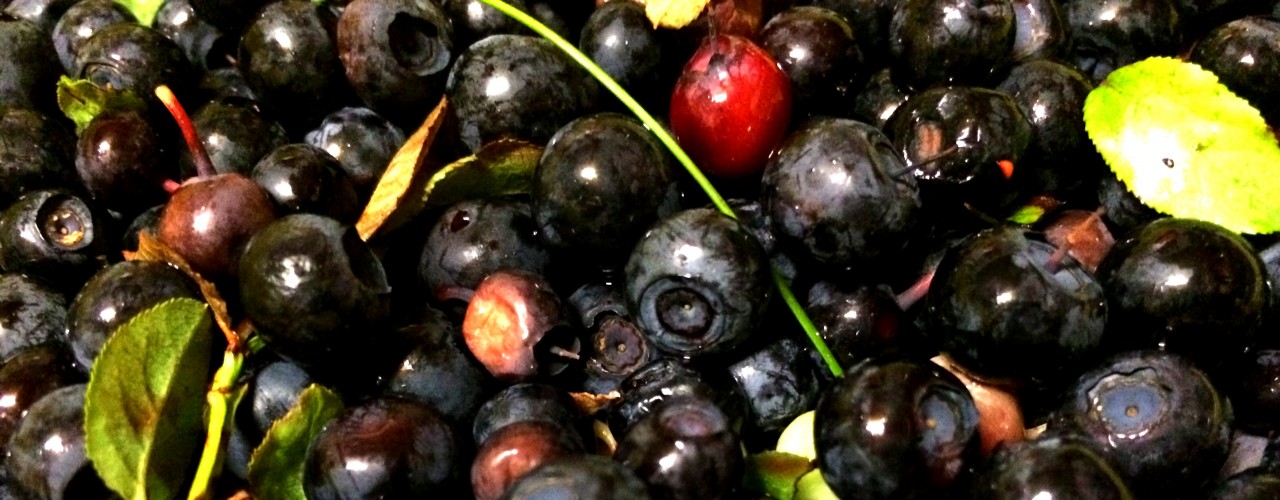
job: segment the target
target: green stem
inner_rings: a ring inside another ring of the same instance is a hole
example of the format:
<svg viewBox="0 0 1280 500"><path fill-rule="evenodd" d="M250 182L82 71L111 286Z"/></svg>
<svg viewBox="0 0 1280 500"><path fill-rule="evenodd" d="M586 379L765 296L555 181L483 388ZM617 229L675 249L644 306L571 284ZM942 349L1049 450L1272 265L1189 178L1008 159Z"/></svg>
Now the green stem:
<svg viewBox="0 0 1280 500"><path fill-rule="evenodd" d="M593 61L565 39L531 16L501 0L480 0L526 26L555 45L587 71L624 104L672 153L698 184L721 213L735 219L736 215L728 204L698 167L661 124L651 115L619 84ZM775 269L773 274L775 283L782 297L811 341L834 375L838 377L844 375L841 368L783 278Z"/></svg>
<svg viewBox="0 0 1280 500"><path fill-rule="evenodd" d="M206 397L209 408L208 426L205 444L194 480L187 500L206 499L211 498L212 492L210 488L219 468L225 427L232 409L234 396L245 357L241 352L229 350L224 353L223 363L216 373Z"/></svg>

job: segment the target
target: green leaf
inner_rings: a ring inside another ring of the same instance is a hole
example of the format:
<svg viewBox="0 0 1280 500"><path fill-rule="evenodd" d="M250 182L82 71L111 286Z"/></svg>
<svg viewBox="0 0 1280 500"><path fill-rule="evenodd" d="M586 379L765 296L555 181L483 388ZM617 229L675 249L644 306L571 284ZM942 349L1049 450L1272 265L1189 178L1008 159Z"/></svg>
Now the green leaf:
<svg viewBox="0 0 1280 500"><path fill-rule="evenodd" d="M773 451L767 451L748 457L744 478L744 488L750 492L768 495L769 497L781 500L791 500L796 492L797 482L799 478L813 469L813 465L808 458L783 452Z"/></svg>
<svg viewBox="0 0 1280 500"><path fill-rule="evenodd" d="M1083 113L1090 138L1115 173L1139 199L1156 210L1177 217L1207 220L1241 233L1266 233L1280 231L1280 145L1257 110L1223 86L1214 74L1194 64L1170 58L1156 56L1115 70L1088 96Z"/></svg>
<svg viewBox="0 0 1280 500"><path fill-rule="evenodd" d="M106 110L145 109L146 105L142 99L127 91L100 87L87 80L70 78L63 74L57 85L56 97L58 106L65 116L75 123L77 136L81 133L97 115Z"/></svg>
<svg viewBox="0 0 1280 500"><path fill-rule="evenodd" d="M1027 205L1021 207L1006 219L1014 224L1025 225L1030 225L1035 223L1046 213L1043 207L1032 205Z"/></svg>
<svg viewBox="0 0 1280 500"><path fill-rule="evenodd" d="M163 4L165 0L116 0L117 3L123 6L132 13L138 24L148 27L152 27L156 15Z"/></svg>
<svg viewBox="0 0 1280 500"><path fill-rule="evenodd" d="M473 155L458 160L435 173L426 185L424 200L428 209L447 206L466 199L528 193L531 187L534 171L542 154L542 148L522 141L508 140L499 140L484 146Z"/></svg>
<svg viewBox="0 0 1280 500"><path fill-rule="evenodd" d="M125 499L166 499L178 496L204 436L202 417L211 353L212 320L206 305L193 299L180 298L164 302L140 313L110 336L93 366L87 390L85 411L86 453L106 485Z"/></svg>
<svg viewBox="0 0 1280 500"><path fill-rule="evenodd" d="M801 477L796 484L796 494L792 500L839 500L839 498L830 488L819 469L814 469Z"/></svg>
<svg viewBox="0 0 1280 500"><path fill-rule="evenodd" d="M283 417L271 426L258 448L254 450L249 465L248 480L254 496L263 500L306 500L302 482L307 448L326 423L343 410L341 399L331 391L319 385L311 385L301 393L295 406Z"/></svg>

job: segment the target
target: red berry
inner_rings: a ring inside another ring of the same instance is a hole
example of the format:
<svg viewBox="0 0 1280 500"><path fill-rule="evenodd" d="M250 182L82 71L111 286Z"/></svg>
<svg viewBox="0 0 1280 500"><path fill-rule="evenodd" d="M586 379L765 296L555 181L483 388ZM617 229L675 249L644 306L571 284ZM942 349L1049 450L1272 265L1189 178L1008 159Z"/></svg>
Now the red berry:
<svg viewBox="0 0 1280 500"><path fill-rule="evenodd" d="M670 111L671 127L681 146L706 173L721 177L740 177L757 174L762 170L768 155L782 139L790 120L791 92L788 78L768 53L745 38L732 35L717 35L707 39L686 65L674 91Z"/></svg>

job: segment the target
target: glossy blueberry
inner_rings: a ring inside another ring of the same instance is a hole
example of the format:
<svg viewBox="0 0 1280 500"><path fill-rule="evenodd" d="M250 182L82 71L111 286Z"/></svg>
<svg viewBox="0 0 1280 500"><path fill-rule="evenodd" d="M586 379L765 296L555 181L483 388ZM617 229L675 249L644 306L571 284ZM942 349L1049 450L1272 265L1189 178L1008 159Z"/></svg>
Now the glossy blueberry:
<svg viewBox="0 0 1280 500"><path fill-rule="evenodd" d="M402 328L400 333L409 335L414 341L414 347L403 360L384 388L386 393L417 400L435 408L447 419L459 426L470 421L489 395L494 384L492 378L467 350L457 326L443 317L443 313L429 308L428 319Z"/></svg>
<svg viewBox="0 0 1280 500"><path fill-rule="evenodd" d="M1181 41L1181 20L1172 0L1071 0L1063 5L1068 26L1070 45L1065 58L1086 76L1098 84L1113 70L1150 56L1173 55L1178 51Z"/></svg>
<svg viewBox="0 0 1280 500"><path fill-rule="evenodd" d="M368 108L345 107L325 117L318 127L306 134L306 142L327 152L338 160L354 184L362 198L369 196L391 159L407 138L402 130Z"/></svg>
<svg viewBox="0 0 1280 500"><path fill-rule="evenodd" d="M768 51L787 75L791 83L793 104L799 111L797 117L808 115L829 115L843 111L846 115L853 98L864 80L862 56L853 30L843 17L828 9L810 6L799 6L782 12L770 19L759 34L761 47Z"/></svg>
<svg viewBox="0 0 1280 500"><path fill-rule="evenodd" d="M297 214L282 218L262 229L250 242L244 252L239 271L240 292L245 311L268 347L285 357L308 368L318 380L341 373L347 379L357 367L362 371L379 367L363 365L360 360L395 355L387 349L389 337L382 324L388 313L389 288L384 270L378 259L352 228L326 217L308 214Z"/></svg>
<svg viewBox="0 0 1280 500"><path fill-rule="evenodd" d="M166 0L156 13L153 27L180 47L186 59L192 67L207 71L213 69L226 67L233 63L228 59L235 56L236 48L236 38L225 34L211 23L197 11L192 0Z"/></svg>
<svg viewBox="0 0 1280 500"><path fill-rule="evenodd" d="M615 435L621 433L657 409L665 405L669 399L679 397L696 398L712 402L729 416L731 429L738 429L747 411L743 395L732 380L718 380L715 373L705 374L669 358L661 358L646 365L637 370L621 382L619 389L622 397L611 405L608 411L608 422Z"/></svg>
<svg viewBox="0 0 1280 500"><path fill-rule="evenodd" d="M251 177L271 196L279 214L308 213L327 216L346 224L353 224L360 215L361 209L353 184L337 160L322 150L311 145L294 143L278 147L261 159L254 167Z"/></svg>
<svg viewBox="0 0 1280 500"><path fill-rule="evenodd" d="M49 343L61 343L67 323L67 301L62 294L44 283L22 274L2 274L0 278L0 363L4 363L25 350Z"/></svg>
<svg viewBox="0 0 1280 500"><path fill-rule="evenodd" d="M1198 64L1217 75L1220 81L1236 94L1244 98L1262 112L1263 116L1273 121L1280 119L1280 97L1275 90L1280 84L1280 47L1275 43L1280 37L1280 21L1261 17L1247 17L1219 26L1199 40L1191 54L1190 61Z"/></svg>
<svg viewBox="0 0 1280 500"><path fill-rule="evenodd" d="M856 95L853 107L853 116L880 129L885 130L888 122L898 107L905 103L910 95L908 90L893 82L890 69L886 68L871 75L863 88Z"/></svg>
<svg viewBox="0 0 1280 500"><path fill-rule="evenodd" d="M566 430L577 429L576 418L572 412L572 402L566 392L553 386L540 383L522 383L512 385L494 395L480 407L472 424L472 435L477 446L481 445L503 428L514 423L531 421L542 422L559 426Z"/></svg>
<svg viewBox="0 0 1280 500"><path fill-rule="evenodd" d="M299 396L312 382L311 377L298 365L285 361L275 361L264 367L255 374L246 397L258 432L265 434L272 424L287 414L296 404Z"/></svg>
<svg viewBox="0 0 1280 500"><path fill-rule="evenodd" d="M191 118L203 146L218 173L238 173L249 175L258 161L275 149L289 142L284 128L277 122L267 117L256 102L240 97L224 97L215 99L199 109ZM189 153L183 155L183 160L190 164ZM188 166L187 170L194 170L194 166Z"/></svg>
<svg viewBox="0 0 1280 500"><path fill-rule="evenodd" d="M649 485L651 495L658 498L685 499L714 499L730 497L735 487L740 484L744 466L744 461L740 443L725 413L710 401L691 397L674 397L631 426L619 440L614 459L632 470Z"/></svg>
<svg viewBox="0 0 1280 500"><path fill-rule="evenodd" d="M480 40L494 34L527 34L526 28L514 19L480 0L443 0L441 3L451 18L457 37L457 46L465 48ZM506 3L522 11L528 12L525 0L513 0Z"/></svg>
<svg viewBox="0 0 1280 500"><path fill-rule="evenodd" d="M907 170L902 157L885 135L873 126L847 119L816 119L807 122L788 137L767 163L762 183L762 205L767 208L774 229L786 242L801 248L814 259L829 266L849 267L900 254L915 229L921 204L914 177Z"/></svg>
<svg viewBox="0 0 1280 500"><path fill-rule="evenodd" d="M1010 0L1015 16L1015 36L1012 52L1012 59L1016 62L1024 62L1040 59L1051 59L1056 57L1065 49L1068 42L1066 21L1063 15L1063 0Z"/></svg>
<svg viewBox="0 0 1280 500"><path fill-rule="evenodd" d="M109 0L86 0L76 2L59 18L53 30L53 44L64 70L69 72L75 70L75 60L79 50L90 37L103 27L124 22L135 22L133 15L119 3Z"/></svg>
<svg viewBox="0 0 1280 500"><path fill-rule="evenodd" d="M909 323L891 293L884 288L868 286L843 286L831 281L819 281L808 290L806 309L818 332L842 367L851 367L866 359L889 351L905 344Z"/></svg>
<svg viewBox="0 0 1280 500"><path fill-rule="evenodd" d="M6 48L6 56L0 59L0 74L5 75L0 80L0 107L54 109L53 97L49 91L56 83L59 74L58 55L49 43L48 33L33 22L0 14L0 45Z"/></svg>
<svg viewBox="0 0 1280 500"><path fill-rule="evenodd" d="M1066 383L1100 355L1108 316L1107 298L1098 282L1073 259L1055 254L1056 248L1047 243L1031 239L1019 229L1003 228L984 231L969 238L948 253L939 266L928 293L928 315L931 321L924 334L954 357L957 363L977 376L999 380L1014 380L1025 386Z"/></svg>
<svg viewBox="0 0 1280 500"><path fill-rule="evenodd" d="M1049 430L1078 433L1097 447L1139 496L1162 495L1203 486L1222 465L1227 456L1232 418L1232 405L1210 383L1206 375L1180 356L1160 351L1127 351L1113 357L1081 376L1067 395L1063 405L1050 420Z"/></svg>
<svg viewBox="0 0 1280 500"><path fill-rule="evenodd" d="M62 344L45 344L28 348L9 357L0 366L0 400L8 403L0 406L0 448L5 448L34 403L46 395L62 387L87 382L86 377L76 365L74 359Z"/></svg>
<svg viewBox="0 0 1280 500"><path fill-rule="evenodd" d="M1258 341L1258 327L1271 295L1264 265L1246 240L1220 226L1192 219L1165 218L1146 224L1116 244L1098 268L1098 280L1107 293L1110 313L1108 342L1130 348L1163 348L1186 355L1209 369L1244 352Z"/></svg>
<svg viewBox="0 0 1280 500"><path fill-rule="evenodd" d="M889 49L890 45L890 27L895 9L900 2L895 0L811 0L813 6L829 9L844 17L852 29L862 54L870 67L882 67L888 64L891 58Z"/></svg>
<svg viewBox="0 0 1280 500"><path fill-rule="evenodd" d="M964 83L981 85L1010 60L1015 36L1015 16L1010 0L908 0L897 4L889 29L891 62L895 80L917 89L924 89L937 84Z"/></svg>
<svg viewBox="0 0 1280 500"><path fill-rule="evenodd" d="M0 214L0 266L7 272L26 273L46 280L60 287L71 289L106 264L108 247L105 214L79 197L62 190L41 190L30 192L22 196Z"/></svg>
<svg viewBox="0 0 1280 500"><path fill-rule="evenodd" d="M1032 140L1023 159L1016 167L1023 183L1030 184L1022 189L1031 193L1052 195L1062 199L1082 199L1096 198L1096 186L1108 169L1091 142L1085 129L1083 113L1085 99L1094 86L1085 76L1071 68L1048 60L1033 60L1014 67L1006 78L996 88L1012 97L1030 123L1032 130Z"/></svg>
<svg viewBox="0 0 1280 500"><path fill-rule="evenodd" d="M349 498L395 498L439 495L443 498L460 493L458 480L462 465L453 430L443 417L429 406L409 400L385 397L370 400L346 409L324 427L308 449L302 482L307 498L318 500Z"/></svg>
<svg viewBox="0 0 1280 500"><path fill-rule="evenodd" d="M77 0L9 0L3 9L5 15L27 20L35 24L47 35L54 26L58 20Z"/></svg>
<svg viewBox="0 0 1280 500"><path fill-rule="evenodd" d="M1115 174L1107 173L1102 175L1098 188L1097 198L1104 209L1104 219L1116 235L1124 235L1148 222L1155 220L1163 215L1142 203L1134 194L1129 191L1124 183L1116 178Z"/></svg>
<svg viewBox="0 0 1280 500"><path fill-rule="evenodd" d="M796 342L785 338L766 346L729 366L729 371L745 398L751 423L757 430L770 431L780 430L800 414L811 409L817 400L819 388L818 378L805 350Z"/></svg>
<svg viewBox="0 0 1280 500"><path fill-rule="evenodd" d="M573 119L595 109L599 91L598 83L545 39L516 35L498 35L486 38L470 46L455 62L447 81L447 94L453 111L458 120L458 130L462 143L473 151L493 140L504 137L514 137L543 144L559 129Z"/></svg>
<svg viewBox="0 0 1280 500"><path fill-rule="evenodd" d="M443 213L432 228L422 252L418 270L420 277L438 301L467 297L486 276L501 269L518 269L542 274L549 264L550 257L537 235L529 203L513 198L495 198L486 200L465 201L454 205Z"/></svg>
<svg viewBox="0 0 1280 500"><path fill-rule="evenodd" d="M23 497L53 499L110 499L110 493L102 483L85 454L84 407L86 385L80 384L60 388L39 399L30 409L10 441L5 464L9 471L9 476Z"/></svg>
<svg viewBox="0 0 1280 500"><path fill-rule="evenodd" d="M578 48L595 62L608 74L639 101L646 104L652 103L663 96L658 87L661 80L662 45L658 33L646 16L644 6L631 2L608 2L595 9L587 21L580 36Z"/></svg>
<svg viewBox="0 0 1280 500"><path fill-rule="evenodd" d="M1073 436L1044 436L1035 440L1013 444L998 450L973 479L974 489L973 498L1008 500L1030 498L1039 495L1046 498L1077 498L1083 500L1124 500L1133 498L1127 486L1102 455L1089 443Z"/></svg>
<svg viewBox="0 0 1280 500"><path fill-rule="evenodd" d="M76 296L68 312L67 332L72 350L78 363L86 373L90 370L96 357L111 334L120 326L125 324L137 314L165 300L176 298L201 299L198 289L190 278L172 266L161 262L135 260L116 263L100 271L91 278Z"/></svg>
<svg viewBox="0 0 1280 500"><path fill-rule="evenodd" d="M0 206L8 206L23 193L39 189L70 188L77 183L74 165L76 138L71 130L50 115L24 108L8 107L0 109Z"/></svg>
<svg viewBox="0 0 1280 500"><path fill-rule="evenodd" d="M540 238L550 247L574 255L575 260L595 262L606 268L619 268L638 240L653 223L678 209L680 196L673 163L653 134L637 121L622 115L607 113L586 116L573 121L558 131L548 144L539 162L533 186L533 212Z"/></svg>
<svg viewBox="0 0 1280 500"><path fill-rule="evenodd" d="M80 134L75 161L76 170L84 187L99 205L127 217L131 217L150 207L167 201L168 195L163 188L163 183L175 177L174 155L167 138L144 111L105 111L97 115Z"/></svg>
<svg viewBox="0 0 1280 500"><path fill-rule="evenodd" d="M1019 175L1017 165L1031 142L1033 129L1013 98L1002 92L972 87L938 87L915 95L896 110L885 129L919 182L924 207L951 207L965 201L977 207L998 208L1007 204L1017 193L1014 177Z"/></svg>
<svg viewBox="0 0 1280 500"><path fill-rule="evenodd" d="M553 498L575 498L605 500L646 500L650 498L647 486L629 469L615 461L597 455L577 454L548 461L525 474L502 495L503 500L531 500Z"/></svg>
<svg viewBox="0 0 1280 500"><path fill-rule="evenodd" d="M758 325L772 292L769 263L760 245L741 224L708 208L684 210L660 221L647 232L634 249L626 266L627 298L629 307L656 347L671 354L691 358L701 355L727 351L750 337Z"/></svg>
<svg viewBox="0 0 1280 500"><path fill-rule="evenodd" d="M972 398L963 384L951 374L932 362L879 356L855 366L833 385L825 390L815 410L814 433L818 466L831 489L843 499L915 498L925 496L943 495L967 466L974 463L978 447L978 414Z"/></svg>
<svg viewBox="0 0 1280 500"><path fill-rule="evenodd" d="M180 48L170 40L156 30L133 23L117 23L101 28L82 45L77 53L75 68L71 76L86 79L100 86L126 90L143 99L153 98L155 87L164 84L180 94L191 82L192 72Z"/></svg>
<svg viewBox="0 0 1280 500"><path fill-rule="evenodd" d="M444 86L452 61L460 51L454 45L453 24L443 8L436 2L418 2L407 0L363 0L353 2L342 12L337 31L338 51L348 80L361 100L370 108L394 122L406 127L417 126L444 93Z"/></svg>
<svg viewBox="0 0 1280 500"><path fill-rule="evenodd" d="M261 103L295 135L312 128L321 118L341 105L348 90L336 43L331 34L337 22L330 11L305 0L284 0L268 4L254 16L241 37L238 52L238 66ZM288 43L280 43L280 39L288 39Z"/></svg>
<svg viewBox="0 0 1280 500"><path fill-rule="evenodd" d="M491 434L479 448L470 470L471 486L477 500L496 500L516 481L530 471L545 463L555 459L581 453L583 449L581 438L573 431L552 423L536 421L521 421L505 426Z"/></svg>
<svg viewBox="0 0 1280 500"><path fill-rule="evenodd" d="M1235 426L1256 434L1265 435L1280 429L1280 350L1270 349L1260 349L1247 354L1237 362L1231 364L1229 380L1221 386L1229 395L1235 410Z"/></svg>

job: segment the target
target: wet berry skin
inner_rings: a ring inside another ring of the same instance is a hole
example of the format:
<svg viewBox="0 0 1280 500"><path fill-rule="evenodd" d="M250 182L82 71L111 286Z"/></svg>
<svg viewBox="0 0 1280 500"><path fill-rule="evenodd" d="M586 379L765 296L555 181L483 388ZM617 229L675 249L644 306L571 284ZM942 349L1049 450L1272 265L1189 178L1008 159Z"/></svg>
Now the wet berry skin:
<svg viewBox="0 0 1280 500"><path fill-rule="evenodd" d="M891 64L895 80L903 84L921 90L937 84L965 83L981 85L1010 60L1015 34L1014 24L1015 16L1010 0L908 0L897 4L889 29Z"/></svg>
<svg viewBox="0 0 1280 500"><path fill-rule="evenodd" d="M790 79L795 107L804 115L846 115L867 71L853 31L844 18L832 11L820 7L800 6L782 12L770 19L760 33L760 45L770 53Z"/></svg>
<svg viewBox="0 0 1280 500"><path fill-rule="evenodd" d="M1049 431L1074 433L1093 443L1140 497L1161 498L1173 493L1201 487L1212 478L1226 459L1231 436L1232 406L1225 396L1219 394L1206 375L1181 356L1160 351L1128 351L1116 355L1080 377L1068 393L1065 403L1050 419Z"/></svg>
<svg viewBox="0 0 1280 500"><path fill-rule="evenodd" d="M462 466L453 430L437 411L426 405L408 400L382 397L348 408L327 424L309 447L302 482L307 498L318 500L346 498L407 498L439 495L443 498L460 493L459 472Z"/></svg>
<svg viewBox="0 0 1280 500"><path fill-rule="evenodd" d="M742 224L708 208L699 208L680 212L659 222L647 232L634 249L626 266L627 296L628 306L654 345L664 352L688 358L730 350L748 338L758 327L772 292L770 264L761 246Z"/></svg>
<svg viewBox="0 0 1280 500"><path fill-rule="evenodd" d="M217 279L235 275L244 246L256 234L276 218L275 208L267 192L247 176L235 173L189 179L172 194L162 213L158 226L157 237L186 260L192 268L206 278Z"/></svg>
<svg viewBox="0 0 1280 500"><path fill-rule="evenodd" d="M472 422L472 435L477 446L481 445L504 427L520 422L534 421L556 425L565 430L576 429L576 418L571 407L572 403L567 393L556 387L541 383L521 383L510 386L496 394L481 406Z"/></svg>
<svg viewBox="0 0 1280 500"><path fill-rule="evenodd" d="M727 368L745 397L753 427L767 432L780 430L799 415L812 408L819 394L819 382L806 350L798 343L788 338L783 338L736 362Z"/></svg>
<svg viewBox="0 0 1280 500"><path fill-rule="evenodd" d="M492 391L493 381L482 365L470 354L456 325L441 312L429 308L420 321L401 328L399 333L412 339L413 347L400 364L398 369L390 378L383 392L418 400L431 406L456 425L464 425L472 421L478 409Z"/></svg>
<svg viewBox="0 0 1280 500"><path fill-rule="evenodd" d="M1267 306L1270 294L1265 267L1248 242L1238 235L1212 223L1190 219L1164 218L1144 225L1116 244L1099 265L1097 277L1107 293L1110 313L1108 342L1124 348L1163 348L1186 355L1209 370L1237 356L1259 341L1258 327Z"/></svg>
<svg viewBox="0 0 1280 500"><path fill-rule="evenodd" d="M0 80L0 107L53 109L54 102L49 89L54 88L59 74L58 56L48 38L48 33L33 21L5 16L0 19L0 44L6 48L6 56L0 60L0 73L6 76Z"/></svg>
<svg viewBox="0 0 1280 500"><path fill-rule="evenodd" d="M260 160L253 169L252 178L268 193L275 205L279 214L309 213L327 216L347 224L354 223L359 216L361 209L353 183L336 159L324 151L311 145L294 143L277 148Z"/></svg>
<svg viewBox="0 0 1280 500"><path fill-rule="evenodd" d="M540 38L516 35L496 35L472 44L455 62L446 84L446 91L453 111L458 120L458 129L462 143L473 151L498 138L512 137L543 144L560 128L575 118L595 109L600 91L598 83L549 42Z"/></svg>
<svg viewBox="0 0 1280 500"><path fill-rule="evenodd" d="M697 165L710 175L729 178L752 176L762 169L769 153L782 140L790 120L792 99L790 83L786 75L767 52L747 39L732 35L718 35L706 39L685 66L673 92L670 107L670 124L673 134Z"/></svg>
<svg viewBox="0 0 1280 500"><path fill-rule="evenodd" d="M105 111L96 116L80 134L75 165L80 179L95 201L107 209L114 210L126 216L133 216L150 207L164 202L169 198L163 189L163 182L176 174L173 167L174 154L147 114L137 111Z"/></svg>
<svg viewBox="0 0 1280 500"><path fill-rule="evenodd" d="M214 99L196 111L191 119L217 173L237 173L250 175L256 163L273 150L288 143L286 132L282 126L265 115L257 102L239 97L224 97ZM182 161L190 163L189 155L183 155ZM184 164L184 168L194 171L194 166Z"/></svg>
<svg viewBox="0 0 1280 500"><path fill-rule="evenodd" d="M648 103L656 101L662 91L661 80L662 51L658 33L646 17L644 6L631 2L608 2L594 10L583 28L577 47L599 65L608 74L648 109L652 109Z"/></svg>
<svg viewBox="0 0 1280 500"><path fill-rule="evenodd" d="M910 346L909 322L889 289L869 286L844 286L832 281L820 281L809 288L806 309L817 330L842 367L851 367L868 358L879 355L902 346ZM814 353L814 360L821 364L820 358Z"/></svg>
<svg viewBox="0 0 1280 500"><path fill-rule="evenodd" d="M23 195L0 214L0 266L7 272L17 272L35 276L59 287L71 290L107 263L106 216L101 209L64 190L36 190Z"/></svg>
<svg viewBox="0 0 1280 500"><path fill-rule="evenodd" d="M1215 28L1197 43L1192 51L1190 61L1200 65L1217 75L1222 83L1238 95L1246 99L1273 123L1280 118L1280 96L1274 91L1280 84L1280 48L1275 44L1280 35L1280 20L1257 17L1245 17Z"/></svg>
<svg viewBox="0 0 1280 500"><path fill-rule="evenodd" d="M22 194L35 189L70 188L78 183L74 166L76 138L72 130L51 115L24 108L10 107L0 109L0 205L7 206Z"/></svg>
<svg viewBox="0 0 1280 500"><path fill-rule="evenodd" d="M53 44L63 68L68 72L74 71L76 56L79 50L90 37L99 30L109 25L124 22L135 22L134 15L120 4L109 0L94 0L90 1L77 2L69 7L58 20L53 31Z"/></svg>
<svg viewBox="0 0 1280 500"><path fill-rule="evenodd" d="M1065 59L1096 83L1100 83L1113 70L1151 56L1176 54L1179 49L1182 21L1172 0L1073 0L1062 4L1068 27L1070 43Z"/></svg>
<svg viewBox="0 0 1280 500"><path fill-rule="evenodd" d="M7 359L0 367L0 400L6 401L6 405L0 407L0 450L6 449L10 438L16 431L33 404L46 395L62 387L87 382L87 377L76 365L74 359L62 344L45 344L26 349Z"/></svg>
<svg viewBox="0 0 1280 500"><path fill-rule="evenodd" d="M789 136L767 162L762 182L762 204L767 208L773 228L788 243L799 247L815 260L826 265L845 268L901 254L914 231L921 206L915 178L907 172L903 158L879 129L867 124L848 119L818 118L807 122Z"/></svg>
<svg viewBox="0 0 1280 500"><path fill-rule="evenodd" d="M312 375L320 380L338 374L350 379L352 373L374 368L366 365L376 352L387 348L387 335L382 324L388 314L389 288L384 270L377 258L352 229L330 218L308 214L296 214L279 219L259 232L245 249L239 276L240 290L244 308L268 347L285 357L313 371ZM389 350L378 355L393 355Z"/></svg>
<svg viewBox="0 0 1280 500"><path fill-rule="evenodd" d="M977 409L966 387L951 374L931 362L890 357L878 357L856 366L825 391L818 403L814 419L814 440L818 456L817 463L827 483L840 498L853 499L919 498L944 494L967 466L976 463L979 442Z"/></svg>
<svg viewBox="0 0 1280 500"><path fill-rule="evenodd" d="M661 358L638 369L619 384L621 398L613 403L608 410L608 422L615 435L620 434L670 400L676 398L696 398L714 402L730 418L730 425L734 430L741 428L742 418L748 411L742 393L735 387L724 387L729 384L713 378L713 371L705 374L669 358Z"/></svg>
<svg viewBox="0 0 1280 500"><path fill-rule="evenodd" d="M999 450L976 474L973 481L975 489L973 498L1009 500L1033 498L1038 495L1054 498L1078 498L1084 500L1125 500L1133 498L1128 487L1102 455L1087 442L1071 436L1044 436L1032 441L1015 443Z"/></svg>
<svg viewBox="0 0 1280 500"><path fill-rule="evenodd" d="M338 110L325 117L318 127L306 134L306 142L327 152L338 160L356 187L357 193L363 198L369 195L394 155L406 139L402 130L368 108L347 107Z"/></svg>
<svg viewBox="0 0 1280 500"><path fill-rule="evenodd" d="M707 499L730 498L733 490L741 481L744 465L740 442L730 427L728 418L715 404L699 398L679 397L672 399L649 415L632 425L619 440L614 459L631 469L649 485L650 493L656 498L687 499Z"/></svg>
<svg viewBox="0 0 1280 500"><path fill-rule="evenodd" d="M1280 350L1270 349L1260 349L1247 354L1237 362L1231 364L1228 381L1220 386L1227 390L1235 410L1234 426L1262 436L1280 430Z"/></svg>
<svg viewBox="0 0 1280 500"><path fill-rule="evenodd" d="M573 498L607 500L648 500L650 496L646 485L631 471L617 462L601 456L585 454L578 454L552 460L529 472L513 484L501 497L505 500L531 500L557 498Z"/></svg>
<svg viewBox="0 0 1280 500"><path fill-rule="evenodd" d="M1056 248L1045 242L1032 239L1020 229L999 228L981 232L967 239L944 257L937 270L928 293L928 315L931 321L924 334L953 356L958 363L978 377L1009 381L1028 386L1066 383L1100 356L1108 308L1104 290L1087 271L1069 257L1054 257Z"/></svg>
<svg viewBox="0 0 1280 500"><path fill-rule="evenodd" d="M75 499L104 499L112 496L98 477L85 453L84 406L86 385L80 384L60 388L44 396L34 404L10 441L5 463L12 481L24 498Z"/></svg>
<svg viewBox="0 0 1280 500"><path fill-rule="evenodd" d="M493 433L480 447L470 469L471 484L477 500L496 500L516 481L530 471L551 460L583 452L581 438L571 431L551 423L535 421L522 421L506 426Z"/></svg>
<svg viewBox="0 0 1280 500"><path fill-rule="evenodd" d="M0 279L0 363L6 362L23 351L45 344L62 342L67 322L67 301L62 294L39 281L22 274L1 274Z"/></svg>
<svg viewBox="0 0 1280 500"><path fill-rule="evenodd" d="M247 82L264 106L294 134L308 130L325 115L340 106L348 89L335 41L331 33L337 21L329 10L305 1L286 0L266 4L254 16L241 37L238 52L238 64ZM276 41L281 37L290 39L289 45Z"/></svg>
<svg viewBox="0 0 1280 500"><path fill-rule="evenodd" d="M115 88L127 90L144 99L152 98L156 86L164 84L179 92L186 87L193 73L179 47L157 31L134 23L117 23L103 28L86 41L77 54L75 70L71 75L88 80L100 86L110 85Z"/></svg>
<svg viewBox="0 0 1280 500"><path fill-rule="evenodd" d="M420 257L418 271L420 277L437 300L442 301L467 295L478 287L481 281L491 273L504 269L516 269L541 274L546 270L550 260L550 254L537 235L537 228L529 202L514 198L497 197L459 202L443 212L430 231Z"/></svg>
<svg viewBox="0 0 1280 500"><path fill-rule="evenodd" d="M548 144L539 162L533 187L533 211L541 239L555 249L573 254L575 259L596 262L605 267L619 267L647 228L660 218L671 214L678 208L680 195L672 161L656 138L637 121L619 114L605 113L578 118L558 131Z"/></svg>

